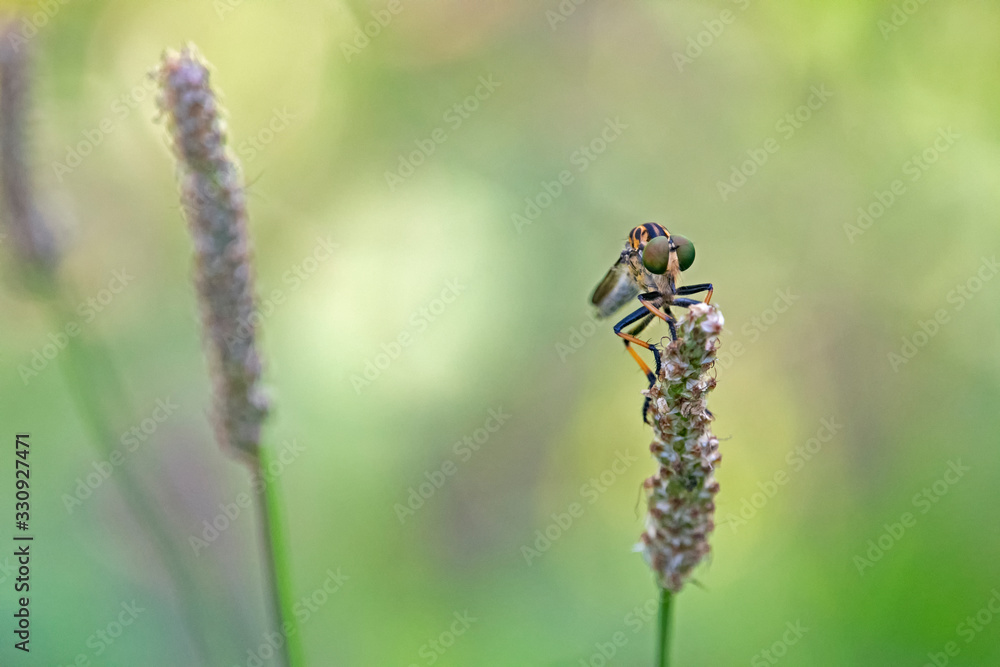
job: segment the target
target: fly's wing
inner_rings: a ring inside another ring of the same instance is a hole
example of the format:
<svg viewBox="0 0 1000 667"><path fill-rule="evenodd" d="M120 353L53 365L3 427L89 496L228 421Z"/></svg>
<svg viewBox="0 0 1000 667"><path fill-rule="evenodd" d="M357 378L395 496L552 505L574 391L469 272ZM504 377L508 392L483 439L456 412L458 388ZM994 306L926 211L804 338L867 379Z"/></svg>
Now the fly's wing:
<svg viewBox="0 0 1000 667"><path fill-rule="evenodd" d="M592 304L598 308L598 317L603 318L608 317L626 303L639 295L640 290L625 262L620 259L611 268L595 290L591 298Z"/></svg>

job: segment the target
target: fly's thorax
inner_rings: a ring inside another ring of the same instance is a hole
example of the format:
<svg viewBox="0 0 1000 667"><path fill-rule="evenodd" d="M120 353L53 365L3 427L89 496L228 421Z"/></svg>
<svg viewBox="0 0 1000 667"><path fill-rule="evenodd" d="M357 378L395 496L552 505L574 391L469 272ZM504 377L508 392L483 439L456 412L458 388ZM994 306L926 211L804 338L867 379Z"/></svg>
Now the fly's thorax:
<svg viewBox="0 0 1000 667"><path fill-rule="evenodd" d="M679 272L676 268L676 261L672 260L673 267L665 273L661 275L649 274L655 285L654 289L668 298L672 297L675 293Z"/></svg>
<svg viewBox="0 0 1000 667"><path fill-rule="evenodd" d="M642 263L640 252L637 250L632 250L628 255L628 264L634 280L640 288L640 292L647 292L656 290L655 276L645 269Z"/></svg>
<svg viewBox="0 0 1000 667"><path fill-rule="evenodd" d="M662 236L669 237L669 233L663 226L656 223L647 223L636 227L631 231L627 245L636 250L640 249L645 243L654 238Z"/></svg>

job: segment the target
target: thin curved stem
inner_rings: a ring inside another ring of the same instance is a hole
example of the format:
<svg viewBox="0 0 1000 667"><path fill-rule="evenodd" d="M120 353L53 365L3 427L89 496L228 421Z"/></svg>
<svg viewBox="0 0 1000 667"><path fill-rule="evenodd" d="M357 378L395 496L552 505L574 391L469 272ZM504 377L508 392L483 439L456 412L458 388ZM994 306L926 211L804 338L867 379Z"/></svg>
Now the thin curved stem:
<svg viewBox="0 0 1000 667"><path fill-rule="evenodd" d="M132 473L128 466L121 466L115 475L118 488L122 492L126 503L147 530L172 580L177 587L182 620L204 664L211 664L212 654L206 635L210 622L204 602L199 592L201 588L186 564L174 537L152 501L143 489L141 481ZM103 457L111 454L111 442L118 442L109 421L92 385L96 374L90 366L94 366L78 341L70 341L65 348L65 363L59 365L70 388L70 394L85 425L90 432L92 445ZM41 292L57 327L63 327L69 318L65 295L54 282L47 281ZM109 365L100 365L113 376L109 379L119 395L123 393L119 380Z"/></svg>
<svg viewBox="0 0 1000 667"><path fill-rule="evenodd" d="M276 479L267 477L270 449L266 446L259 449L254 473L258 484L264 486L258 494L261 547L264 554L264 573L265 585L276 629L284 638L281 648L283 664L290 667L304 664L299 631L296 622L291 594L290 570L285 541L284 515L282 511Z"/></svg>

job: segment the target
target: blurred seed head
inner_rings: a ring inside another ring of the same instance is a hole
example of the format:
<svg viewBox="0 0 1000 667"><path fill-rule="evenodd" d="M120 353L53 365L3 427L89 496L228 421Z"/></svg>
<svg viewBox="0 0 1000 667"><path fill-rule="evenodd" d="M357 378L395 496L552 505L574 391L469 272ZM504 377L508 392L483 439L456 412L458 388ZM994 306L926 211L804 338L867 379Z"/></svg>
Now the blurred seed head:
<svg viewBox="0 0 1000 667"><path fill-rule="evenodd" d="M258 453L262 423L268 411L268 403L261 384L261 362L256 340L253 277L244 190L239 168L226 146L226 134L215 94L210 86L210 73L207 65L191 45L178 52L166 52L156 73L161 90L159 104L168 124L177 161L182 203L195 246L195 281L201 305L204 330L214 377L215 425L218 441L231 451L255 459Z"/></svg>
<svg viewBox="0 0 1000 667"><path fill-rule="evenodd" d="M659 465L659 471L645 482L649 510L639 549L656 574L661 586L673 592L680 591L694 569L709 552L708 536L714 529L715 496L720 488L713 473L721 458L718 449L719 442L709 429L713 418L707 407L707 395L715 386L715 379L708 374L713 365L724 320L717 308L699 303L691 307L687 317L677 326L677 339L664 350L658 382L649 391L655 438L650 448Z"/></svg>
<svg viewBox="0 0 1000 667"><path fill-rule="evenodd" d="M30 90L31 82L29 49L23 38L15 35L19 25L11 19L0 28L0 187L2 187L4 227L19 260L26 265L47 273L53 269L58 258L55 241L37 205L31 178L27 131L30 109Z"/></svg>

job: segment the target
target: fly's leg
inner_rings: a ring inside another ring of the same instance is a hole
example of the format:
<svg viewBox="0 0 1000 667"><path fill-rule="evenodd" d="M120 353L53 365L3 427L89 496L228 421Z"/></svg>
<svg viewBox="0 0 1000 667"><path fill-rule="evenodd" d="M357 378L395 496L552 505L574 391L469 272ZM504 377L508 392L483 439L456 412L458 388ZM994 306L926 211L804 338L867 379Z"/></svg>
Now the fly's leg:
<svg viewBox="0 0 1000 667"><path fill-rule="evenodd" d="M658 292L649 292L640 295L638 298L643 307L651 314L661 319L666 322L669 328L672 340L677 340L676 327L676 321L670 314L650 301L655 298L662 298L662 294Z"/></svg>
<svg viewBox="0 0 1000 667"><path fill-rule="evenodd" d="M646 375L650 388L655 384L660 368L660 354L655 346L636 337L652 321L653 317L644 306L638 309L624 318L614 326L614 333L622 338L626 348ZM656 372L654 373L631 345L633 343L651 351L654 357ZM643 421L648 423L647 415L650 400L647 396L643 406ZM630 331L626 332L622 329L635 325Z"/></svg>
<svg viewBox="0 0 1000 667"><path fill-rule="evenodd" d="M703 303L709 304L715 289L711 283L705 283L703 284L698 284L681 287L676 290L676 294L679 296L687 296L706 291L709 292Z"/></svg>
<svg viewBox="0 0 1000 667"><path fill-rule="evenodd" d="M624 339L624 345L639 365L651 383L655 382L656 375L630 345L633 343L653 352L657 370L659 370L659 354L653 345L636 337L651 321L652 317L645 308L640 308L624 318L614 326L614 333ZM623 332L624 328L633 325L637 325L628 332Z"/></svg>
<svg viewBox="0 0 1000 667"><path fill-rule="evenodd" d="M673 305L675 305L686 308L694 305L704 303L693 299L681 298L677 298L673 300Z"/></svg>

